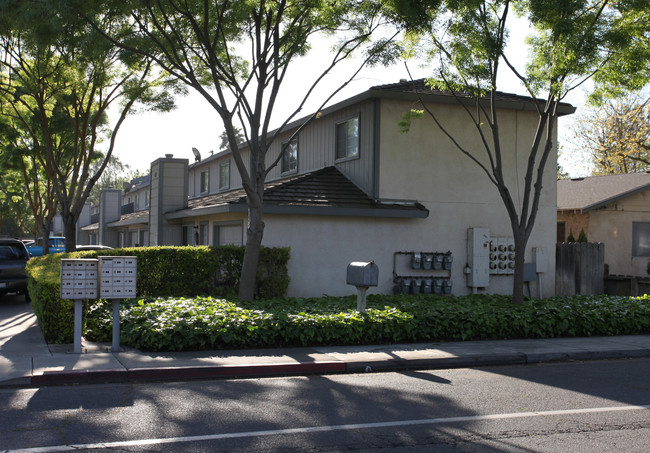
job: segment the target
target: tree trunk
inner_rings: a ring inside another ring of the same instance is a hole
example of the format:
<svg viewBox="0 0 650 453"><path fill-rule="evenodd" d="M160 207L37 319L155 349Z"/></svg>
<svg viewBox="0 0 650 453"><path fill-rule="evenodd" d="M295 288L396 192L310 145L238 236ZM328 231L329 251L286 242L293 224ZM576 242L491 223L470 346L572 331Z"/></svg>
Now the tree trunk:
<svg viewBox="0 0 650 453"><path fill-rule="evenodd" d="M522 304L524 300L524 267L527 238L521 236L525 235L525 233L518 233L519 237L515 236L515 264L512 297L512 303L517 304Z"/></svg>
<svg viewBox="0 0 650 453"><path fill-rule="evenodd" d="M76 216L70 214L63 216L63 221L65 241L65 252L71 252L75 251L76 247L76 228L77 220Z"/></svg>
<svg viewBox="0 0 650 453"><path fill-rule="evenodd" d="M242 268L240 279L238 297L242 300L251 301L254 297L256 279L264 227L264 223L262 217L262 208L261 199L259 202L249 203L247 237Z"/></svg>
<svg viewBox="0 0 650 453"><path fill-rule="evenodd" d="M41 226L42 238L42 255L44 256L49 254L49 238L51 229L51 225L49 223L47 224L42 224Z"/></svg>

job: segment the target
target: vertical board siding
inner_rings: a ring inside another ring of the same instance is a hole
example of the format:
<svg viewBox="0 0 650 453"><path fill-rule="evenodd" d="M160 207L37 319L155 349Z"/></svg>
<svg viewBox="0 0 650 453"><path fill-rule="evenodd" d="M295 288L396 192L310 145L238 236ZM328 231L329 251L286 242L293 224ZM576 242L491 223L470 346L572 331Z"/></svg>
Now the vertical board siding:
<svg viewBox="0 0 650 453"><path fill-rule="evenodd" d="M373 128L374 120L374 103L371 99L349 107L318 118L301 131L298 137L298 174L306 173L330 166L335 165L349 178L363 190L372 194L373 182L373 168L374 132ZM355 117L359 116L359 158L336 162L335 155L335 128L337 123ZM290 138L293 130L282 134L272 145L266 158L266 164L271 165L279 155L282 144ZM267 180L275 180L282 177L280 163L270 171Z"/></svg>
<svg viewBox="0 0 650 453"><path fill-rule="evenodd" d="M605 247L603 243L557 243L556 248L556 296L604 294L604 253Z"/></svg>

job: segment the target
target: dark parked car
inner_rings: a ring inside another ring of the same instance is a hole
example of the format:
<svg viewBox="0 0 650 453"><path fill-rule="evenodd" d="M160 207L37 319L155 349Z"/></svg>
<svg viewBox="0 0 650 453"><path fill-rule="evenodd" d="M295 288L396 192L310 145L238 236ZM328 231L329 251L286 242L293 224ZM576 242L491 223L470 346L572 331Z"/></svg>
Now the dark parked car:
<svg viewBox="0 0 650 453"><path fill-rule="evenodd" d="M10 239L0 238L0 297L10 292L15 292L24 294L27 301L29 301L29 296L27 290L27 279L25 269L25 265L30 256L22 242L16 239Z"/></svg>

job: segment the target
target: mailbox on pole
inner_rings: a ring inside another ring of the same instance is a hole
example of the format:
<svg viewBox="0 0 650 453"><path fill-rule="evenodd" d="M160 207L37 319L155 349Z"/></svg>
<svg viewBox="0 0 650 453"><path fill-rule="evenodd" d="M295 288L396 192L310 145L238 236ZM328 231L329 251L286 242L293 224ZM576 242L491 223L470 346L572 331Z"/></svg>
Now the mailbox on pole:
<svg viewBox="0 0 650 453"><path fill-rule="evenodd" d="M369 287L378 285L378 266L372 261L370 262L350 262L347 268L347 284L354 285L357 289L358 294L357 301L357 310L362 313L365 312L366 304L366 292Z"/></svg>

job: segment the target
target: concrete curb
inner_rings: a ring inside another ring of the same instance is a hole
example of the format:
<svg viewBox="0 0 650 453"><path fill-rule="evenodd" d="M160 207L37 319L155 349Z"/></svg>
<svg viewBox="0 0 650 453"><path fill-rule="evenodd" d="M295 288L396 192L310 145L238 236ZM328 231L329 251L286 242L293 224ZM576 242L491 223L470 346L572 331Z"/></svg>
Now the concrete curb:
<svg viewBox="0 0 650 453"><path fill-rule="evenodd" d="M0 383L0 387L14 387L135 382L174 381L201 379L228 379L285 376L298 376L318 374L353 373L425 369L429 370L487 366L521 365L554 362L617 359L650 357L650 350L636 349L622 349L618 350L530 353L514 352L438 358L341 361L330 361L225 365L209 366L126 368L121 369L49 371Z"/></svg>

